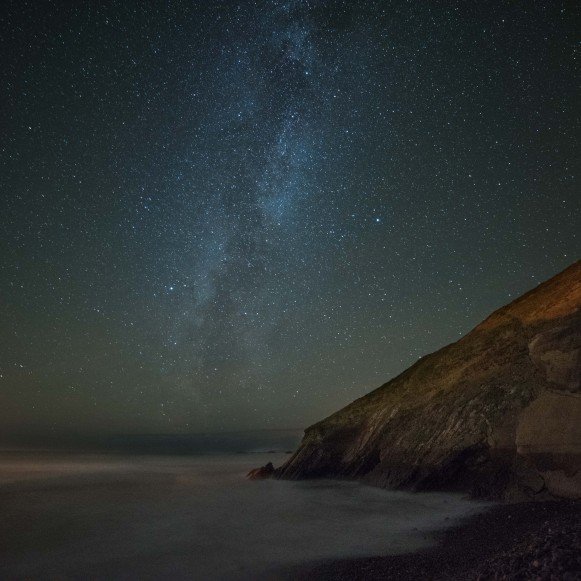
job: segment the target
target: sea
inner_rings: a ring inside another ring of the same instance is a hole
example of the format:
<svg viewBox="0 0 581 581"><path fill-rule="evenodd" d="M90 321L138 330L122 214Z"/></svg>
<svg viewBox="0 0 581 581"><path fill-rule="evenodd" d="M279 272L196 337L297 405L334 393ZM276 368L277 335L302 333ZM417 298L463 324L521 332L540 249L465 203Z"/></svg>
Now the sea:
<svg viewBox="0 0 581 581"><path fill-rule="evenodd" d="M103 445L87 449L8 447L0 451L0 579L159 579L244 580L291 579L296 568L331 559L398 554L419 550L433 543L434 533L482 510L483 506L456 494L393 492L353 482L330 480L286 481L247 481L247 471L270 462L280 466L300 441L299 431L270 431L179 436L126 436L108 439Z"/></svg>

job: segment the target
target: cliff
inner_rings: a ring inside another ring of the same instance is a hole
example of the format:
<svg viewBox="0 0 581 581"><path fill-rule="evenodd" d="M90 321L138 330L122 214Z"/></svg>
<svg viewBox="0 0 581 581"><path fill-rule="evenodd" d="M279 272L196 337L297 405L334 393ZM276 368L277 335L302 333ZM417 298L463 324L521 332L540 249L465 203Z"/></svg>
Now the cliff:
<svg viewBox="0 0 581 581"><path fill-rule="evenodd" d="M477 497L495 498L550 497L581 497L581 260L561 273L494 313L459 341L423 358L396 378L307 429L300 447L275 473L276 477L294 479L321 477L357 478L372 484L389 488L467 490Z"/></svg>

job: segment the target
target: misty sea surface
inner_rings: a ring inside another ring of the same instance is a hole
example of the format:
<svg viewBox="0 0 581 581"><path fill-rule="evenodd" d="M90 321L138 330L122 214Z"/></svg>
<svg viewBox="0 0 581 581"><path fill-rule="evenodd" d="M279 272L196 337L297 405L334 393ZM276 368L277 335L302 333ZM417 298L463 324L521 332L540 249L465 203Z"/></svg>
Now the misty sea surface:
<svg viewBox="0 0 581 581"><path fill-rule="evenodd" d="M482 505L452 494L416 494L387 491L355 483L326 480L293 482L285 481L249 481L244 477L249 470L270 461L279 466L288 456L284 450L296 447L297 433L280 433L212 438L205 435L205 454L199 438L190 439L192 454L187 453L189 444L183 442L177 454L170 438L147 447L152 453L132 453L126 448L111 452L0 450L0 577L136 579L281 579L295 566L325 559L394 554L418 550L430 544L430 534L482 509ZM233 451L242 442L245 449ZM167 454L159 453L169 445Z"/></svg>

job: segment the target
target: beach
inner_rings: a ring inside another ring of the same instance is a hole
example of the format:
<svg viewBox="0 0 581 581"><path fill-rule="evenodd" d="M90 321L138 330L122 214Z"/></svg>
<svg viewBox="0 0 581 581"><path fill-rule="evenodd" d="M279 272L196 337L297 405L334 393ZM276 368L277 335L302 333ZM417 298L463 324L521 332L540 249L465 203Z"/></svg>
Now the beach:
<svg viewBox="0 0 581 581"><path fill-rule="evenodd" d="M438 534L437 543L427 549L407 554L361 559L347 559L321 563L290 572L287 577L304 581L327 580L393 580L410 581L418 579L436 581L452 580L463 581L505 580L574 581L581 579L581 501L550 501L495 505L484 512L469 517L457 525Z"/></svg>

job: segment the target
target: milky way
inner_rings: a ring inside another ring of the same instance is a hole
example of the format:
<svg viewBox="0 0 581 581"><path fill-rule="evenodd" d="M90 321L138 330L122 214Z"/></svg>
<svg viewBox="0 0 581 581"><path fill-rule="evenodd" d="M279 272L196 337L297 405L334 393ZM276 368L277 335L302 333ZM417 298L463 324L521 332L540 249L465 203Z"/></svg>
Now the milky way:
<svg viewBox="0 0 581 581"><path fill-rule="evenodd" d="M297 1L250 2L117 2L64 6L59 3L7 2L0 16L1 83L0 188L2 199L1 247L0 420L6 433L31 430L75 432L172 431L305 426L388 380L423 355L459 337L491 311L570 264L579 254L580 208L576 178L579 168L575 15L573 4L518 2L494 7L460 3Z"/></svg>

